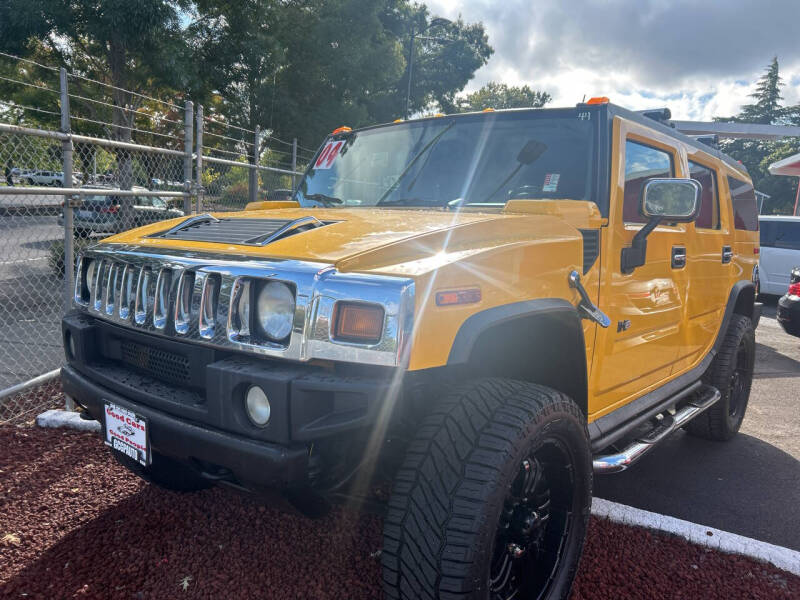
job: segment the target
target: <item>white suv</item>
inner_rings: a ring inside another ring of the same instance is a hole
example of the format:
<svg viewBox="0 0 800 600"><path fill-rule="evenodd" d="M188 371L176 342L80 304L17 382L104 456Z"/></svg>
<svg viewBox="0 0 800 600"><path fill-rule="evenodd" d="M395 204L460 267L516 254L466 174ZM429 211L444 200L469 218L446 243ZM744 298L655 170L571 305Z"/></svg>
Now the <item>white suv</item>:
<svg viewBox="0 0 800 600"><path fill-rule="evenodd" d="M780 296L786 294L789 284L790 274L793 268L800 266L800 216L759 216L760 234L760 255L758 267L758 287L759 293Z"/></svg>
<svg viewBox="0 0 800 600"><path fill-rule="evenodd" d="M63 172L58 171L34 170L28 174L25 180L29 185L41 185L63 187Z"/></svg>

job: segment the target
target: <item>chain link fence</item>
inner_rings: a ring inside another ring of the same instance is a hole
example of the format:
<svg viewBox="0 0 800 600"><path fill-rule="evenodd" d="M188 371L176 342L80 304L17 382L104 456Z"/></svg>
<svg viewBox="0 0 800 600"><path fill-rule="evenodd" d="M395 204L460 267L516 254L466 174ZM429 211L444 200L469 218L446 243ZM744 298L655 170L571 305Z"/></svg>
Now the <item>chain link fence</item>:
<svg viewBox="0 0 800 600"><path fill-rule="evenodd" d="M0 69L14 76L0 82L0 199L0 424L29 418L44 407L62 402L57 374L64 361L60 319L70 306L75 258L82 248L128 229L200 212L242 210L252 200L281 199L290 193L297 179L298 160L310 159L310 151L288 143L203 115L203 107L161 100L104 84L0 53L0 58L15 60L26 69ZM23 104L6 100L3 96L28 87L37 93L52 92ZM127 94L128 103L119 104L120 92ZM53 103L52 94L57 94L60 101Z"/></svg>

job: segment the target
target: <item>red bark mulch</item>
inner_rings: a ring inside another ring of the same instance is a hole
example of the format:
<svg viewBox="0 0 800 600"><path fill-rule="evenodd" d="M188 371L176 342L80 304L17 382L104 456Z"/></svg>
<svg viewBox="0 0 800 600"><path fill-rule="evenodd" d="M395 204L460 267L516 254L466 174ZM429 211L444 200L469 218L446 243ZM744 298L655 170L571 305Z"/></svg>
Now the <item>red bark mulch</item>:
<svg viewBox="0 0 800 600"><path fill-rule="evenodd" d="M313 521L260 504L256 499L220 488L183 496L148 486L116 464L98 436L67 431L0 426L0 598L199 598L352 599L381 597L378 550L381 544L381 520L377 517L340 508L324 519ZM699 598L733 600L740 598L800 598L800 578L758 561L699 548L683 540L593 518L572 600Z"/></svg>

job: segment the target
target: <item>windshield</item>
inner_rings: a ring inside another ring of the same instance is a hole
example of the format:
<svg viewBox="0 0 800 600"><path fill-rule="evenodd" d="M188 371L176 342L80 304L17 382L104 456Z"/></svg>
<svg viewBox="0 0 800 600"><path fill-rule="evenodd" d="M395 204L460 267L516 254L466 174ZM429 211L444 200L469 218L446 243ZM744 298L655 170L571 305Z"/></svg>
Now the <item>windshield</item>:
<svg viewBox="0 0 800 600"><path fill-rule="evenodd" d="M567 199L583 200L590 199L594 131L589 114L573 111L555 116L546 112L521 111L428 119L376 128L330 138L325 144L297 189L297 199L303 206L422 206L451 208L466 205L501 206L513 198Z"/></svg>

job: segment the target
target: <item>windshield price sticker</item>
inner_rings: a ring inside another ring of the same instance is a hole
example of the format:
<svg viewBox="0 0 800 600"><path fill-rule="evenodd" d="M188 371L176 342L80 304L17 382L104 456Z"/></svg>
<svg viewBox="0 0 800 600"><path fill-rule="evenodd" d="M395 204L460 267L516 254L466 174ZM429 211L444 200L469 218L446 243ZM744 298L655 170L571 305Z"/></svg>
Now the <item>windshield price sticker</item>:
<svg viewBox="0 0 800 600"><path fill-rule="evenodd" d="M558 183L560 178L560 173L549 173L545 175L544 183L542 189L543 192L557 192Z"/></svg>
<svg viewBox="0 0 800 600"><path fill-rule="evenodd" d="M341 148L344 144L344 140L337 140L333 141L329 141L325 146L316 161L314 167L315 169L322 170L330 169L333 164L335 159L338 155Z"/></svg>

